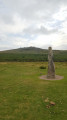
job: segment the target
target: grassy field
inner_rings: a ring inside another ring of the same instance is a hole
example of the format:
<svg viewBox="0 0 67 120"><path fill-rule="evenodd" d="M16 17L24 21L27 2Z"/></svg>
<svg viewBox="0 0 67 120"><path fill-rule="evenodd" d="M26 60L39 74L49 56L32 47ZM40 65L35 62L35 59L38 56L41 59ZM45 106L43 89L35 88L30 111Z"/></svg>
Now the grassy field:
<svg viewBox="0 0 67 120"><path fill-rule="evenodd" d="M47 66L47 62L26 62L0 62L0 120L67 120L66 112L67 108L67 63L65 62L59 62L55 63L56 70L56 74L64 76L64 79L62 80L52 81L42 80L38 77L47 73ZM55 102L55 106L52 106L48 103L51 101ZM40 69L40 66L45 66L46 68L46 69Z"/></svg>

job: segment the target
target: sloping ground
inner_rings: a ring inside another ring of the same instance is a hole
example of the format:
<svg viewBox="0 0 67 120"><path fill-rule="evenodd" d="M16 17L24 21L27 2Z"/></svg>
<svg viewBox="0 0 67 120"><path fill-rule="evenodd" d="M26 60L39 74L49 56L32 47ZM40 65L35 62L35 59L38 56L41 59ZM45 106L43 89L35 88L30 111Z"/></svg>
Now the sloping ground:
<svg viewBox="0 0 67 120"><path fill-rule="evenodd" d="M39 48L33 47L23 47L25 48L11 49L13 50L0 51L3 53L19 53L30 54L34 54L47 53L47 51L48 50Z"/></svg>
<svg viewBox="0 0 67 120"><path fill-rule="evenodd" d="M46 53L47 55L48 51L47 49L43 49L34 47L25 47L23 48L14 49L10 50L0 51L0 53L18 53L31 54L45 54ZM53 50L54 53L57 54L63 53L67 53L67 50Z"/></svg>

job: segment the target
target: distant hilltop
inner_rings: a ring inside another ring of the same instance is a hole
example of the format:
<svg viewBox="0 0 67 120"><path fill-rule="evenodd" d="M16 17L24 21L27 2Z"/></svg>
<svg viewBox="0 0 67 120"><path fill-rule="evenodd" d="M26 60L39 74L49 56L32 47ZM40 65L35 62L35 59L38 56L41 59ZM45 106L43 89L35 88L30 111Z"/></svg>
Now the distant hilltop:
<svg viewBox="0 0 67 120"><path fill-rule="evenodd" d="M47 51L49 50L40 48L34 47L23 47L25 48L12 49L10 50L0 51L0 53L17 53L30 54L47 54L49 52ZM65 52L67 52L67 50L53 50L54 53Z"/></svg>

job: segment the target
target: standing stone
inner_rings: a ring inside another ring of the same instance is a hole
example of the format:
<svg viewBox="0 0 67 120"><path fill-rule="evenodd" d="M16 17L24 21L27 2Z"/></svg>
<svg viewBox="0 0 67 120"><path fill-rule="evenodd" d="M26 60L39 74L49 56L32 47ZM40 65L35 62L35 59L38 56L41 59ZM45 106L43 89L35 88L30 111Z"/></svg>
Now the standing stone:
<svg viewBox="0 0 67 120"><path fill-rule="evenodd" d="M48 71L47 78L50 79L51 79L55 78L55 69L53 61L53 57L52 48L50 47L47 49L49 50L48 57Z"/></svg>

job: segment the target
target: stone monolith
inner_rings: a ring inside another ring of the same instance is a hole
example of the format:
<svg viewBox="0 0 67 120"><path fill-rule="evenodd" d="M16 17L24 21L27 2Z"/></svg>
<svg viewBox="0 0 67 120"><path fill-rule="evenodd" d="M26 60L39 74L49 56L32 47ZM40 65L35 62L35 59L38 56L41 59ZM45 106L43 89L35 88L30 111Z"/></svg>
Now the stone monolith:
<svg viewBox="0 0 67 120"><path fill-rule="evenodd" d="M53 60L53 56L52 47L49 47L48 50L48 70L47 77L48 79L52 79L55 78L55 68Z"/></svg>

